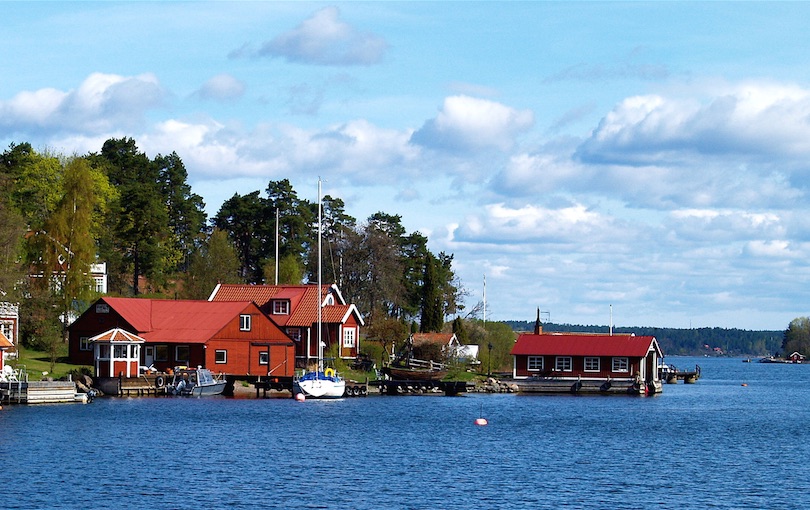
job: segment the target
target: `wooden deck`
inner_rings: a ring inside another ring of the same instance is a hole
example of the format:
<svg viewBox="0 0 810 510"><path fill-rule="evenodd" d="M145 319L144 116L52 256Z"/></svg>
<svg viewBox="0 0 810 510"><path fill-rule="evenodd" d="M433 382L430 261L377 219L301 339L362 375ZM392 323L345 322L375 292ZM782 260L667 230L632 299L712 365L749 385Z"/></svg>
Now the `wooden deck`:
<svg viewBox="0 0 810 510"><path fill-rule="evenodd" d="M511 387L517 387L519 393L572 394L634 395L643 395L661 393L663 385L658 381L647 384L639 384L631 379L615 379L611 380L601 379L587 379L578 380L540 377L532 377L524 379L513 379L501 381Z"/></svg>

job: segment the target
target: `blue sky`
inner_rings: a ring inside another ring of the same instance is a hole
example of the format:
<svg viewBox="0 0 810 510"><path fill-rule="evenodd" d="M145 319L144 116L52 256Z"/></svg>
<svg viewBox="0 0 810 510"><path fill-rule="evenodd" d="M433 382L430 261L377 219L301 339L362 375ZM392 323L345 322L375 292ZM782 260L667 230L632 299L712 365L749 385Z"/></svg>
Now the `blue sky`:
<svg viewBox="0 0 810 510"><path fill-rule="evenodd" d="M428 234L432 251L451 253L469 306L482 299L485 274L489 320L533 320L538 307L555 322L609 324L611 311L616 326L785 328L793 318L808 315L810 226L810 40L808 3L556 2L350 2L346 3L272 2L0 2L0 74L0 145L24 142L65 154L97 152L108 137L132 136L149 156L176 151L186 164L193 191L203 196L212 216L231 195L265 189L268 181L289 178L301 197L316 201L318 176L324 178L324 192L344 199L348 213L362 221L377 211L401 215L406 229Z"/></svg>

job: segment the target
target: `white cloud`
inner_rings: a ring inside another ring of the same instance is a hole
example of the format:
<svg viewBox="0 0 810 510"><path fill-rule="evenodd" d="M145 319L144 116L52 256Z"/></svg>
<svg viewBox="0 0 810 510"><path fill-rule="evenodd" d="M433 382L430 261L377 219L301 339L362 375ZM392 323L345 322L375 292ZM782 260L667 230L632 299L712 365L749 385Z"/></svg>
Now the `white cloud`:
<svg viewBox="0 0 810 510"><path fill-rule="evenodd" d="M219 101L228 101L237 99L242 97L245 91L245 84L228 74L225 73L214 76L206 81L200 89L195 94L204 99Z"/></svg>
<svg viewBox="0 0 810 510"><path fill-rule="evenodd" d="M580 147L580 157L587 162L611 162L629 164L680 162L697 154L712 156L739 156L769 158L774 155L807 157L810 153L810 91L797 86L755 82L748 82L712 91L713 95L704 101L695 96L685 99L660 95L633 96L622 101L604 117L589 139Z"/></svg>
<svg viewBox="0 0 810 510"><path fill-rule="evenodd" d="M584 238L592 242L609 235L610 220L578 204L554 209L531 205L514 208L500 203L484 206L483 215L471 216L455 231L455 240L462 242L513 243L539 242L548 243L581 242Z"/></svg>
<svg viewBox="0 0 810 510"><path fill-rule="evenodd" d="M534 114L529 110L517 110L497 102L460 95L446 98L438 115L433 119L426 121L422 128L413 134L412 142L429 148L453 151L473 151L486 149L509 150L514 144L516 136L529 130L534 122Z"/></svg>
<svg viewBox="0 0 810 510"><path fill-rule="evenodd" d="M322 65L370 65L378 63L383 57L388 46L384 39L371 33L359 31L339 18L340 13L338 7L328 7L318 11L293 30L282 34L265 43L258 51L258 56L282 57L292 62Z"/></svg>
<svg viewBox="0 0 810 510"><path fill-rule="evenodd" d="M69 132L91 134L129 128L141 125L145 111L160 105L166 96L156 77L151 74L127 77L112 74L92 73L76 89L66 92L50 88L20 92L8 101L0 101L0 134L19 131Z"/></svg>

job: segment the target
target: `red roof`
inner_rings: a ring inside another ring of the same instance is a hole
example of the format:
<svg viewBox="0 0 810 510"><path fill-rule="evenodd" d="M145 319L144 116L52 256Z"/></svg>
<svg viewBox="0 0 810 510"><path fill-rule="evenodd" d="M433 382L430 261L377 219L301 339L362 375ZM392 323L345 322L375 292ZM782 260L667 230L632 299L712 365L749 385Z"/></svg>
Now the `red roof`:
<svg viewBox="0 0 810 510"><path fill-rule="evenodd" d="M335 285L321 285L321 300L318 299L318 285L263 285L219 284L209 297L209 301L217 302L237 300L242 301L253 301L281 327L310 327L317 322L319 301L324 302L329 294L333 296L336 304L324 305L321 313L323 323L343 324L353 310L357 314L358 320L362 325L362 320L353 305L346 305ZM289 300L290 304L290 315L274 314L270 302L281 299Z"/></svg>
<svg viewBox="0 0 810 510"><path fill-rule="evenodd" d="M119 328L115 328L90 338L90 342L113 342L144 343L145 339L139 336Z"/></svg>
<svg viewBox="0 0 810 510"><path fill-rule="evenodd" d="M214 302L190 300L160 300L129 298L105 298L101 299L108 304L143 337L151 342L160 342L205 343L249 307L254 306L252 302L242 301Z"/></svg>
<svg viewBox="0 0 810 510"><path fill-rule="evenodd" d="M521 334L511 351L511 355L557 355L580 356L611 356L644 357L652 347L660 354L662 353L654 336L637 336L625 334L613 335L563 334Z"/></svg>
<svg viewBox="0 0 810 510"><path fill-rule="evenodd" d="M412 334L413 345L416 346L427 344L435 344L443 346L447 346L451 344L452 340L456 337L454 333L416 333Z"/></svg>

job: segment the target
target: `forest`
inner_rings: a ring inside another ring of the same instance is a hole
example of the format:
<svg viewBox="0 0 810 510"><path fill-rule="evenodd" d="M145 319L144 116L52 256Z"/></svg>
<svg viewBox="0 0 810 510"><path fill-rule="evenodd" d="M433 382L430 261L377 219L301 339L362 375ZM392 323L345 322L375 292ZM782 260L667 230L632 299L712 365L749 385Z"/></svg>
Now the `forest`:
<svg viewBox="0 0 810 510"><path fill-rule="evenodd" d="M315 282L317 275L318 204L300 198L288 179L269 182L266 189L229 197L211 219L206 216L204 200L191 189L183 160L174 152L149 158L130 137L106 140L98 153L68 156L35 149L28 143L12 144L0 155L0 289L6 301L20 302L20 338L25 345L48 351L65 339L70 318L79 315L97 296L90 282L89 267L99 261L107 264L108 294L206 300L217 283L292 284ZM452 268L453 254L430 252L426 235L405 231L400 216L380 211L361 222L347 214L342 199L327 195L322 197L321 239L324 283L337 283L347 301L355 303L366 321L364 337L389 343L404 341L411 331L442 331L446 319L460 314L462 288Z"/></svg>

